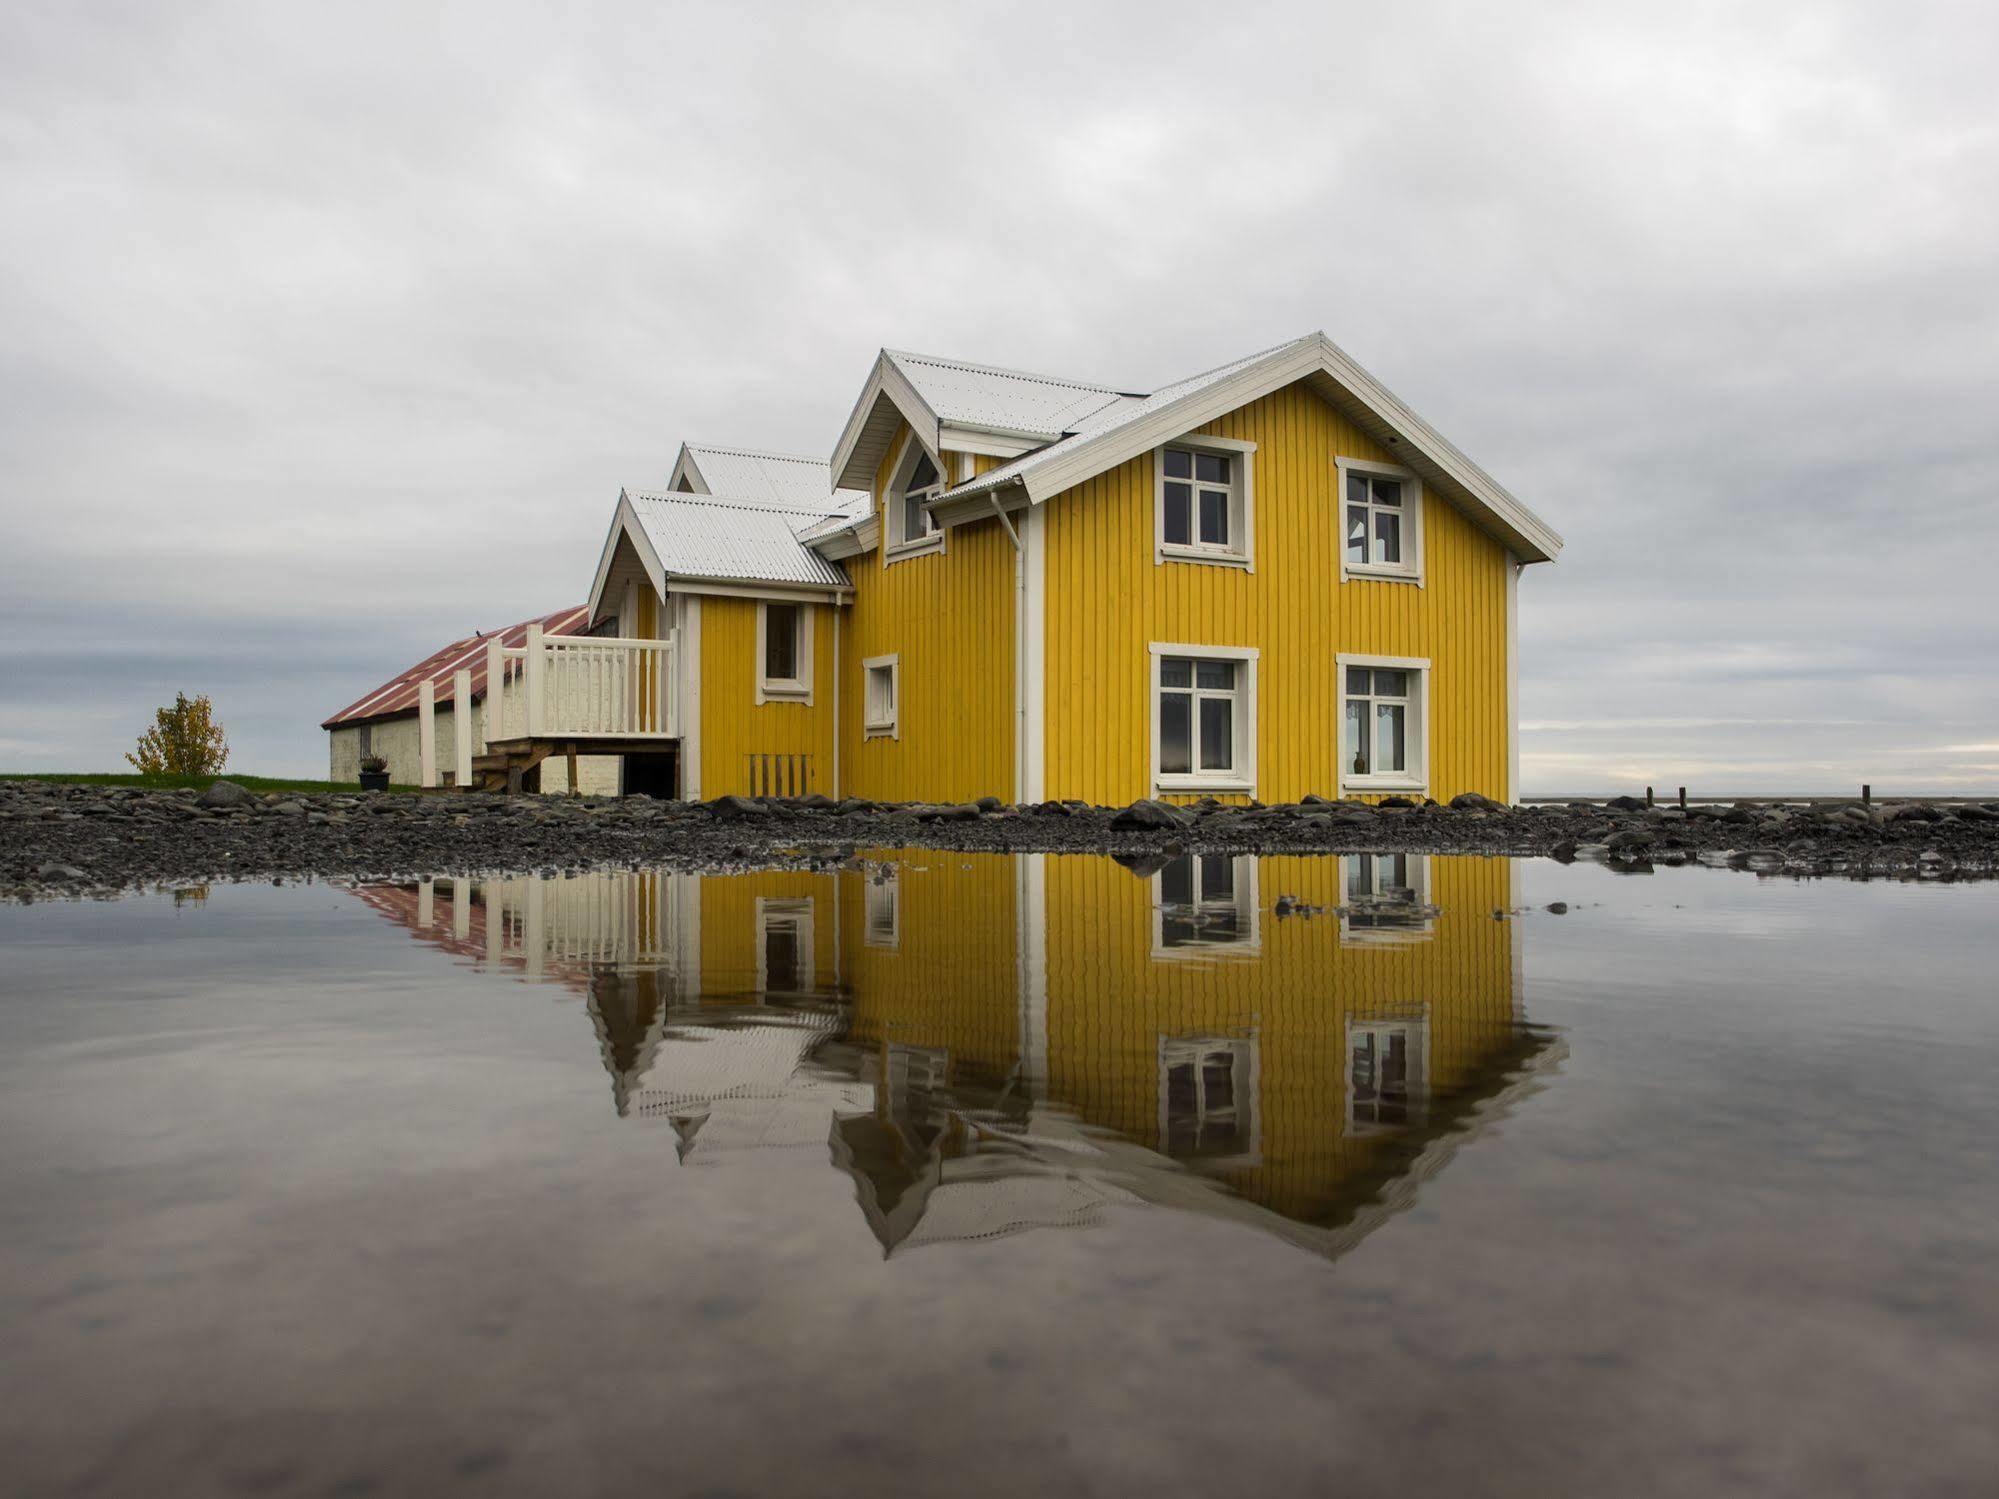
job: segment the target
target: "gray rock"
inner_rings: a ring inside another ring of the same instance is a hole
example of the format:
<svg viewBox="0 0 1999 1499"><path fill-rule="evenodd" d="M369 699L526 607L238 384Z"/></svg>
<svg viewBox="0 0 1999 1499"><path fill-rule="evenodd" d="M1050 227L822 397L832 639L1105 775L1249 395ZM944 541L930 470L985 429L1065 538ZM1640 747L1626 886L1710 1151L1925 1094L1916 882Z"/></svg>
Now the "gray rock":
<svg viewBox="0 0 1999 1499"><path fill-rule="evenodd" d="M1181 828L1186 825L1178 809L1156 799L1141 799L1120 810L1112 819L1111 826L1114 830L1168 830Z"/></svg>
<svg viewBox="0 0 1999 1499"><path fill-rule="evenodd" d="M196 800L199 806L210 809L236 808L246 806L257 800L254 794L239 784L219 779L203 791Z"/></svg>
<svg viewBox="0 0 1999 1499"><path fill-rule="evenodd" d="M713 818L722 821L736 821L768 818L771 810L760 801L737 795L726 795L714 799L707 804Z"/></svg>
<svg viewBox="0 0 1999 1499"><path fill-rule="evenodd" d="M1468 791L1459 794L1450 799L1448 806L1454 810L1505 811L1505 805L1478 793Z"/></svg>

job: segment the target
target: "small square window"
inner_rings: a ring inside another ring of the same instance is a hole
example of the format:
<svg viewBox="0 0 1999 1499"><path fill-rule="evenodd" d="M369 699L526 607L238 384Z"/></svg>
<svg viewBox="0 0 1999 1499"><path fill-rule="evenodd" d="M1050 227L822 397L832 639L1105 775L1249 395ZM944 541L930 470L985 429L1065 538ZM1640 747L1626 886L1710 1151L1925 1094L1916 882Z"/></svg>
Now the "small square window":
<svg viewBox="0 0 1999 1499"><path fill-rule="evenodd" d="M869 737L886 736L899 738L899 656L868 658L864 663L864 736Z"/></svg>

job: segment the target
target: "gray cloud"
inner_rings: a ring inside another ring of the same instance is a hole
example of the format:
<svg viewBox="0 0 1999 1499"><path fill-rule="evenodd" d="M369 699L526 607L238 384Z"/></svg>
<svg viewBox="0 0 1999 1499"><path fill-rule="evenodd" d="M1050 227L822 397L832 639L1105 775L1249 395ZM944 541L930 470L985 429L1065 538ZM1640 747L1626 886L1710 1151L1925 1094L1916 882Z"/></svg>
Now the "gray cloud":
<svg viewBox="0 0 1999 1499"><path fill-rule="evenodd" d="M619 483L660 480L682 437L828 450L875 347L888 343L1146 386L1321 325L1567 534L1564 561L1530 571L1522 591L1527 782L1554 790L1648 781L1791 787L1996 784L1991 569L1999 544L1991 391L1999 388L1999 132L1989 100L1999 21L1987 6L1377 7L576 7L92 7L18 4L0 16L1 623L15 652L0 676L0 764L108 768L164 693L211 690L249 770L309 771L323 763L317 719L443 640L580 597Z"/></svg>

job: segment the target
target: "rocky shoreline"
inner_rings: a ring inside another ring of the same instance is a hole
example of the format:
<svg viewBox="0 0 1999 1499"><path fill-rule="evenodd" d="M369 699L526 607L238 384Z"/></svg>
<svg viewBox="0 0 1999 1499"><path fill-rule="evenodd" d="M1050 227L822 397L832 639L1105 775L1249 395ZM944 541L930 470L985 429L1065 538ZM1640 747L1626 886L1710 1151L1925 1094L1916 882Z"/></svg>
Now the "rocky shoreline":
<svg viewBox="0 0 1999 1499"><path fill-rule="evenodd" d="M917 846L956 851L1099 853L1139 864L1189 851L1252 853L1414 852L1594 859L1624 873L1695 862L1794 875L1952 879L1999 876L1999 803L1740 804L1649 808L1635 799L1512 808L1471 795L1443 804L1366 804L1310 798L1299 804L1173 807L1149 801L1112 809L1065 803L878 804L861 800L721 798L708 802L451 794L265 794L222 781L202 792L0 780L0 894L14 899L105 894L165 885L307 876L356 879L639 866L710 867L846 857L857 848Z"/></svg>

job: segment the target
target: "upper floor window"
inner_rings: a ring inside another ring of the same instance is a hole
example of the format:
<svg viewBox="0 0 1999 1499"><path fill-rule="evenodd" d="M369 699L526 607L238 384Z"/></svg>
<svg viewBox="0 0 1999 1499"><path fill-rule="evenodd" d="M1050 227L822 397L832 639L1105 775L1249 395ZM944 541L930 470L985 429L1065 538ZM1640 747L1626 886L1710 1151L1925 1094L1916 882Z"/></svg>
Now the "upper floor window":
<svg viewBox="0 0 1999 1499"><path fill-rule="evenodd" d="M1410 658L1338 656L1342 705L1341 717L1340 772L1343 789L1423 790L1427 783L1426 712L1428 661Z"/></svg>
<svg viewBox="0 0 1999 1499"><path fill-rule="evenodd" d="M1209 562L1248 567L1251 560L1251 466L1255 445L1230 439L1189 436L1155 451L1156 561Z"/></svg>
<svg viewBox="0 0 1999 1499"><path fill-rule="evenodd" d="M945 489L944 478L937 464L921 444L911 439L892 485L886 510L886 550L891 554L941 546L942 537L926 507Z"/></svg>
<svg viewBox="0 0 1999 1499"><path fill-rule="evenodd" d="M1396 465L1341 458L1336 460L1341 497L1343 537L1342 577L1377 577L1421 582L1421 484L1411 471Z"/></svg>
<svg viewBox="0 0 1999 1499"><path fill-rule="evenodd" d="M1256 650L1242 648L1169 645L1154 645L1154 789L1253 791L1255 778L1255 713L1254 698Z"/></svg>
<svg viewBox="0 0 1999 1499"><path fill-rule="evenodd" d="M1347 1118L1349 1134L1366 1135L1396 1131L1424 1122L1427 1100L1427 1022L1422 1018L1349 1020L1347 1027Z"/></svg>
<svg viewBox="0 0 1999 1499"><path fill-rule="evenodd" d="M1162 1037L1159 1060L1159 1140L1161 1152L1173 1158L1212 1165L1252 1163L1259 1158L1257 1041L1252 1037Z"/></svg>
<svg viewBox="0 0 1999 1499"><path fill-rule="evenodd" d="M757 701L811 701L811 613L808 606L797 603L770 602L759 605Z"/></svg>

